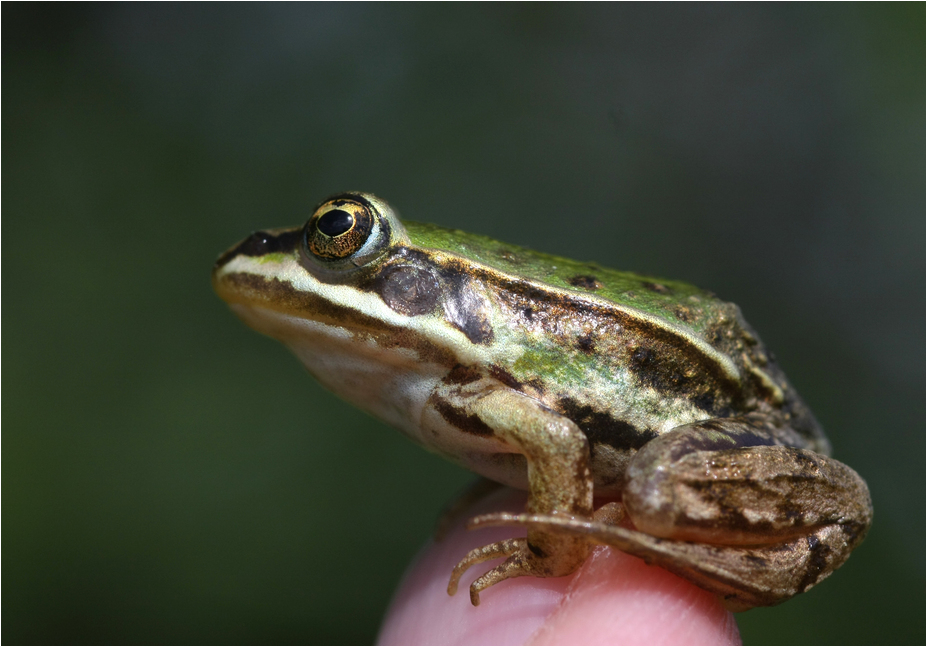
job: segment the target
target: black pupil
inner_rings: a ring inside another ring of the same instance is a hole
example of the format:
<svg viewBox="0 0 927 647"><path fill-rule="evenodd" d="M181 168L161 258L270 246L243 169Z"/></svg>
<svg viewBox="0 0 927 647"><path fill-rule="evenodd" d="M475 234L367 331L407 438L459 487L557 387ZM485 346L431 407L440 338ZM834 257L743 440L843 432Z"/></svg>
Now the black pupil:
<svg viewBox="0 0 927 647"><path fill-rule="evenodd" d="M335 209L327 212L318 219L317 224L317 230L329 237L336 237L350 230L354 224L354 218L352 214L342 210Z"/></svg>

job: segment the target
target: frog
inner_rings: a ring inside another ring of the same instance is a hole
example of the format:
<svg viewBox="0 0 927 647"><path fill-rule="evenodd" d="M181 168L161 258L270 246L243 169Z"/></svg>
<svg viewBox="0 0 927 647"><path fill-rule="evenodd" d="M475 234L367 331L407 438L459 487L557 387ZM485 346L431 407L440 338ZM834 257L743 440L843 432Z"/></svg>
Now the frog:
<svg viewBox="0 0 927 647"><path fill-rule="evenodd" d="M470 520L469 527L516 526L526 535L474 548L451 571L447 593L454 595L463 574L472 567L501 557L504 561L480 574L469 587L470 603L479 606L481 593L501 581L522 576L561 577L574 573L600 544L621 550L676 574L714 594L731 612L778 604L822 581L844 562L867 534L874 512L866 483L852 468L830 457L830 445L815 417L736 306L694 286L554 256L463 231L403 220L386 201L370 193L344 192L323 200L303 226L259 230L219 256L211 272L214 290L246 325L285 344L324 387L392 426L423 447L498 484L528 491L525 510L481 515Z"/></svg>

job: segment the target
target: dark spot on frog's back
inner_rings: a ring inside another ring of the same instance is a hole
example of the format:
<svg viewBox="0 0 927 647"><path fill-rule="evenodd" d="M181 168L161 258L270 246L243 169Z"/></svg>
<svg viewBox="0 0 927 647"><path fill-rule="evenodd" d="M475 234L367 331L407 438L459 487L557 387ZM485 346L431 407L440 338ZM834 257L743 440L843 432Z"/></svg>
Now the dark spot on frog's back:
<svg viewBox="0 0 927 647"><path fill-rule="evenodd" d="M582 405L570 397L564 397L559 400L557 409L571 420L577 424L586 435L591 445L600 444L608 445L617 449L639 449L651 440L657 437L657 432L648 429L640 430L626 422L615 418L608 413L597 410L588 405Z"/></svg>
<svg viewBox="0 0 927 647"><path fill-rule="evenodd" d="M682 390L689 381L682 372L683 368L674 361L664 361L658 352L646 347L641 346L633 350L630 358L629 367L641 382L659 391L669 392Z"/></svg>
<svg viewBox="0 0 927 647"><path fill-rule="evenodd" d="M216 262L216 267L220 267L228 262L233 258L240 255L251 257L257 257L272 253L291 252L299 242L300 230L292 230L276 235L261 231L253 233L235 247L222 254Z"/></svg>
<svg viewBox="0 0 927 647"><path fill-rule="evenodd" d="M577 275L568 279L568 282L571 286L587 290L593 291L601 289L603 285L595 276L589 275Z"/></svg>
<svg viewBox="0 0 927 647"><path fill-rule="evenodd" d="M595 350L595 338L591 335L585 335L578 338L576 344L578 349L585 354L592 354Z"/></svg>

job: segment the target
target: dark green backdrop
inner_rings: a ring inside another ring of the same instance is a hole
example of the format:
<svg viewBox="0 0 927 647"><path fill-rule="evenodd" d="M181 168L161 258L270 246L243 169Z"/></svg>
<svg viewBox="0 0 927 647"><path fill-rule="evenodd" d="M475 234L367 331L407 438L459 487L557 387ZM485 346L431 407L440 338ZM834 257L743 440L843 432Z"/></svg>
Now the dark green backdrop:
<svg viewBox="0 0 927 647"><path fill-rule="evenodd" d="M429 533L438 510L470 477L322 391L281 346L244 328L211 292L208 272L218 253L254 229L297 223L327 194L349 189L377 192L410 218L464 228L550 252L693 282L740 304L829 432L837 455L870 482L877 515L871 535L846 566L820 587L778 608L739 615L745 641L756 643L923 643L925 622L925 324L925 9L922 3L899 5L113 5L3 5L2 11L2 108L3 268L2 641L6 643L329 643L372 641L396 580Z"/></svg>

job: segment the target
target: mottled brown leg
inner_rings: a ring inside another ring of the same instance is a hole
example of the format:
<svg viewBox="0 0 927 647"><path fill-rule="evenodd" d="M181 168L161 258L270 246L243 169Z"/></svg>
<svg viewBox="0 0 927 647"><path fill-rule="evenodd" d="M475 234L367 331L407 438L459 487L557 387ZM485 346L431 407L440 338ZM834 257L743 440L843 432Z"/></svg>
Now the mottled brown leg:
<svg viewBox="0 0 927 647"><path fill-rule="evenodd" d="M476 519L473 527L504 526L526 526L534 529L583 536L597 543L614 547L674 573L719 596L723 605L733 612L745 611L758 606L769 606L781 603L821 581L848 556L847 546L859 544L859 537L850 529L840 526L829 526L793 540L772 546L748 547L719 546L658 538L636 530L593 522L541 515L513 515L506 520L487 516Z"/></svg>
<svg viewBox="0 0 927 647"><path fill-rule="evenodd" d="M806 535L821 527L834 524L851 526L861 541L871 521L872 509L867 486L860 476L845 464L813 451L785 446L780 437L789 432L776 429L754 416L706 421L681 427L650 442L633 458L627 470L623 502L637 529L658 537L725 545L768 545Z"/></svg>
<svg viewBox="0 0 927 647"><path fill-rule="evenodd" d="M778 433L765 433L755 419L702 422L672 431L643 448L629 466L624 500L636 530L601 522L544 515L486 515L471 521L471 526L523 525L533 530L574 534L620 549L677 574L720 596L726 607L734 611L780 603L820 582L847 559L851 551L862 541L871 522L872 508L866 484L852 469L835 460L811 451L784 446Z"/></svg>

